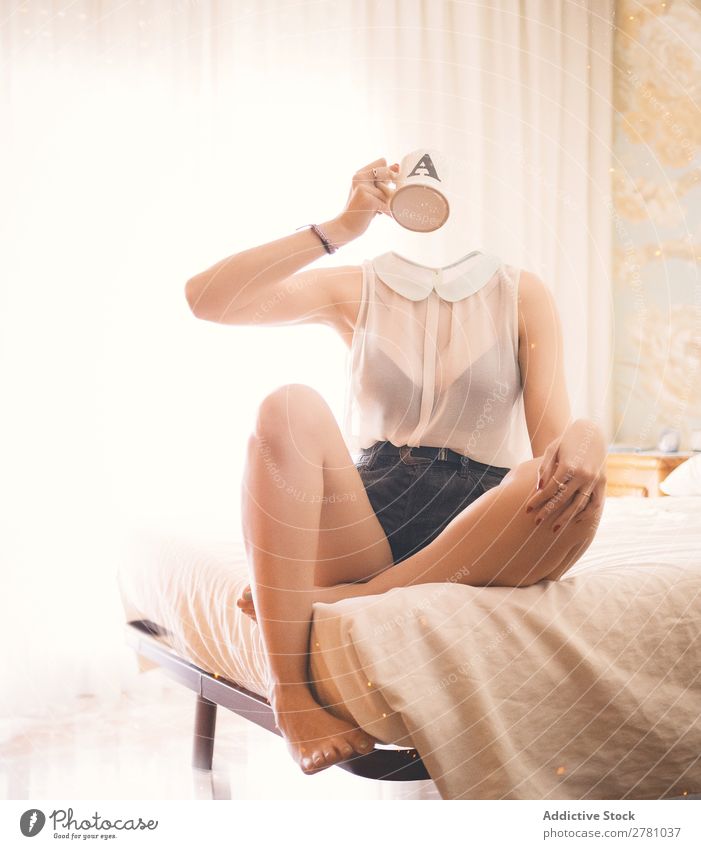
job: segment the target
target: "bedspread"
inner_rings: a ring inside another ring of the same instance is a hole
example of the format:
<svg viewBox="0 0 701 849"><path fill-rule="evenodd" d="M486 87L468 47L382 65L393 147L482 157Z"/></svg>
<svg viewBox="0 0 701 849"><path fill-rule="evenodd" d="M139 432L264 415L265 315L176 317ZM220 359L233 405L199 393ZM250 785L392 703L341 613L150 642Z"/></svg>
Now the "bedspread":
<svg viewBox="0 0 701 849"><path fill-rule="evenodd" d="M457 584L424 584L329 604L315 603L310 642L310 670L317 698L335 714L354 720L383 742L416 747L444 799L646 799L701 791L701 498L641 498L607 499L596 539L563 580L520 588L474 587ZM266 695L267 675L258 627L237 610L235 601L248 578L242 543L211 535L183 537L139 538L139 556L120 570L119 579L127 618L150 618L172 631L171 645L195 663Z"/></svg>

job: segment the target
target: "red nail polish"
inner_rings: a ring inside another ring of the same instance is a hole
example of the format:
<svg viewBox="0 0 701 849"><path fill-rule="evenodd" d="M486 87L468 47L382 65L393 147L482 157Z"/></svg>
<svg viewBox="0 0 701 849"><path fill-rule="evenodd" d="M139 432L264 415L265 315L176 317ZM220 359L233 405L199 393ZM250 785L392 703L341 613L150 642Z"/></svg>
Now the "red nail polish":
<svg viewBox="0 0 701 849"><path fill-rule="evenodd" d="M526 513L528 513L532 512L533 508L530 506L526 508Z"/></svg>
<svg viewBox="0 0 701 849"><path fill-rule="evenodd" d="M553 531L554 532L556 532L561 526L562 525L558 524L554 526Z"/></svg>
<svg viewBox="0 0 701 849"><path fill-rule="evenodd" d="M535 524L538 525L542 520L542 518L537 518Z"/></svg>

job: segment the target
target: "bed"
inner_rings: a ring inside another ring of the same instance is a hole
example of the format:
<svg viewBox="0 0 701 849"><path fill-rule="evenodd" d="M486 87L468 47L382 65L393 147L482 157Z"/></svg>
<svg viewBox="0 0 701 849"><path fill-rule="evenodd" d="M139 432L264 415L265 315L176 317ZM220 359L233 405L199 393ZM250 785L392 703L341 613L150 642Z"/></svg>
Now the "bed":
<svg viewBox="0 0 701 849"><path fill-rule="evenodd" d="M316 698L335 714L358 724L383 743L373 752L338 765L369 778L409 780L431 776L443 799L651 799L684 797L701 792L701 497L607 498L597 536L586 553L562 580L522 588L472 587L456 584L425 584L314 607L308 666ZM249 579L243 543L233 527L179 523L177 527L149 526L136 531L117 576L129 641L137 652L141 671L160 666L196 691L195 766L210 767L217 703L276 731L267 699L267 670L257 625L239 611L234 602Z"/></svg>

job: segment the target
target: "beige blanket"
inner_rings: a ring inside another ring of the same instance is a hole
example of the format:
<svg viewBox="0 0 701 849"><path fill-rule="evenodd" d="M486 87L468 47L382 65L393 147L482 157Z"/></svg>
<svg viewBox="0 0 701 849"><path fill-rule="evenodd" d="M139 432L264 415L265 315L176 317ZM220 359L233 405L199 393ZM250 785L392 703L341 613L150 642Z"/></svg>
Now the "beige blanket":
<svg viewBox="0 0 701 849"><path fill-rule="evenodd" d="M453 584L426 584L315 607L310 649L310 666L318 698L338 715L352 718L383 742L416 746L444 799L657 798L701 791L701 497L655 499L607 499L596 541L563 580L521 588L477 588ZM267 671L257 626L241 615L234 603L248 577L242 542L210 529L165 532L152 529L141 534L118 576L127 619L150 618L172 631L171 645L198 665L266 695Z"/></svg>

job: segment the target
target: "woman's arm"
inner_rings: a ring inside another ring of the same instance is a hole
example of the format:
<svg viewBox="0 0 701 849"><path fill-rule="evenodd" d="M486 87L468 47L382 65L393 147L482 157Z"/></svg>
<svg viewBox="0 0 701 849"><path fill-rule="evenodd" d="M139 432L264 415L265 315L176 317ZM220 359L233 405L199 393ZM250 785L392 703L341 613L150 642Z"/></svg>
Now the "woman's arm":
<svg viewBox="0 0 701 849"><path fill-rule="evenodd" d="M326 254L323 244L312 229L308 228L276 240L239 252L220 261L187 281L185 292L189 306L196 317L214 322L228 324L285 323L301 315L324 319L333 306L333 287L328 285L336 269L327 269L304 272L292 285L288 279L300 269ZM319 225L332 243L341 247L356 237L348 231L343 218L336 218Z"/></svg>
<svg viewBox="0 0 701 849"><path fill-rule="evenodd" d="M579 521L600 511L604 503L606 482L605 469L606 445L603 431L599 424L587 418L573 419L565 381L563 361L563 337L560 318L553 295L543 281L534 273L522 271L519 289L519 358L524 389L524 409L534 457L542 457L536 489L527 503L535 519L557 514L563 524L574 517ZM559 489L558 481L568 484L564 489Z"/></svg>
<svg viewBox="0 0 701 849"><path fill-rule="evenodd" d="M564 372L563 357L563 339L560 318L554 297L544 282L536 274L522 270L519 285L519 361L522 378L525 416L534 457L543 455L548 445L562 434L572 419Z"/></svg>
<svg viewBox="0 0 701 849"><path fill-rule="evenodd" d="M270 323L290 323L302 317L313 320L333 322L337 304L335 281L347 279L348 274L335 274L334 270L310 271L294 276L297 271L325 254L325 249L317 235L309 228L273 241L247 249L224 259L189 279L185 288L186 298L193 313L199 318L227 324ZM388 184L394 177L394 168L388 168L385 159L379 159L357 171L353 177L345 208L340 215L319 225L332 243L341 246L363 234L377 213L390 214L388 198L391 193Z"/></svg>

